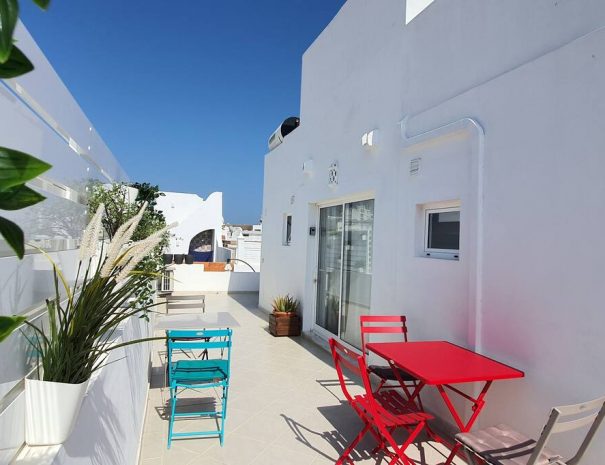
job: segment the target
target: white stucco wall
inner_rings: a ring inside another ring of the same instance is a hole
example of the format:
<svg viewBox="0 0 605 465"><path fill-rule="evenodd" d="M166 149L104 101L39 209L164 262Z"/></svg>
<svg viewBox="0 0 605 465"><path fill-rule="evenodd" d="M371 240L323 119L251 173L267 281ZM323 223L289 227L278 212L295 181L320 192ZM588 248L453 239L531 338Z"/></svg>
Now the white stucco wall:
<svg viewBox="0 0 605 465"><path fill-rule="evenodd" d="M251 266L257 273L261 268L261 257L262 235L250 235L248 236L242 236L238 238L235 258L243 260ZM234 261L235 270L240 271L252 270L244 263Z"/></svg>
<svg viewBox="0 0 605 465"><path fill-rule="evenodd" d="M405 26L405 1L349 0L303 57L301 126L265 158L262 261L260 305L266 309L275 295L289 292L302 301L305 331L313 328L317 237L308 235L309 226L318 226L318 205L336 200L375 199L374 248L371 312L408 315L411 340L445 339L462 344L526 371L526 379L495 383L478 426L506 422L533 436L538 435L551 406L594 398L605 393L605 348L601 332L605 322L600 291L605 253L599 246L605 222L604 134L601 130L605 99L602 83L605 77L605 3L594 0L584 2L520 1L436 1ZM418 256L419 205L453 199L461 202L461 253L459 261L432 259ZM598 465L605 454L605 432L600 433L583 464ZM378 127L380 143L369 152L360 145L361 134ZM282 246L283 214L293 214L292 244ZM340 169L338 187L328 187L328 166L336 160ZM410 159L421 158L420 174L409 176ZM305 175L301 165L312 158L314 172ZM432 401L429 405L447 419L440 402ZM572 445L562 439L555 446L565 453ZM406 117L405 138L398 123ZM473 118L483 131L463 118Z"/></svg>
<svg viewBox="0 0 605 465"><path fill-rule="evenodd" d="M195 264L191 265L181 264L183 265L174 265L170 268L174 271L174 286L173 290L177 292L217 292L226 293L249 292L258 292L259 288L259 273L250 271L235 271L231 272L213 271L204 271L204 266Z"/></svg>
<svg viewBox="0 0 605 465"><path fill-rule="evenodd" d="M167 253L176 254L188 254L190 240L200 232L211 229L215 231L214 236L214 244L215 258L218 246L222 246L221 239L223 221L222 204L222 192L215 192L211 194L204 200L196 194L169 192L164 192L164 196L159 197L157 201L157 209L162 211L166 217L167 223L178 222L178 226L171 230L171 236Z"/></svg>

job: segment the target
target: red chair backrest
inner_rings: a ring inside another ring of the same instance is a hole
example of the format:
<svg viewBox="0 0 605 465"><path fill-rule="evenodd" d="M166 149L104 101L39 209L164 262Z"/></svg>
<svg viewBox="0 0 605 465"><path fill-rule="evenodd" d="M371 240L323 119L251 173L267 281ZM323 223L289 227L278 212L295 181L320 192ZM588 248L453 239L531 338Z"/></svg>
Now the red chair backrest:
<svg viewBox="0 0 605 465"><path fill-rule="evenodd" d="M407 334L406 317L402 315L398 316L392 315L362 315L360 317L361 333L362 353L364 357L367 355L366 345L369 341L366 335L371 334L402 334L405 342L408 342Z"/></svg>
<svg viewBox="0 0 605 465"><path fill-rule="evenodd" d="M353 402L353 396L349 391L344 377L343 368L346 368L351 373L361 379L367 394L371 395L372 391L364 359L361 355L346 347L335 339L331 338L329 342L333 359L342 391L349 402Z"/></svg>

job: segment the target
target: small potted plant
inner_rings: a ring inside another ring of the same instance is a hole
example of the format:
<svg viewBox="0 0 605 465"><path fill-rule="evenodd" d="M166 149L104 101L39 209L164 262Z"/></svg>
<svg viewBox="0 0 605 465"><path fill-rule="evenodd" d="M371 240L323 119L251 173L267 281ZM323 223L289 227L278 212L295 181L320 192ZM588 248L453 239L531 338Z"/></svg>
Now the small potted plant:
<svg viewBox="0 0 605 465"><path fill-rule="evenodd" d="M274 336L300 336L302 326L300 317L298 314L299 304L298 300L287 294L286 295L276 297L273 301L272 305L273 311L269 318L269 325L270 333Z"/></svg>

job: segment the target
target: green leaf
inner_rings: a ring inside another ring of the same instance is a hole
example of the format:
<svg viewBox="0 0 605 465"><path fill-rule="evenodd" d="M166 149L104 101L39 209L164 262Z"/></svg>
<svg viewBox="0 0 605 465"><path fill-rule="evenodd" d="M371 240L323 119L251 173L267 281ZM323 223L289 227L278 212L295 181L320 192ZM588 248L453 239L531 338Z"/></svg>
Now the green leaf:
<svg viewBox="0 0 605 465"><path fill-rule="evenodd" d="M36 177L49 169L52 166L45 162L25 153L3 147L0 147L0 191L22 184Z"/></svg>
<svg viewBox="0 0 605 465"><path fill-rule="evenodd" d="M0 79L8 79L20 76L29 72L35 68L28 58L24 55L22 51L15 46L13 46L8 60L4 63L0 63Z"/></svg>
<svg viewBox="0 0 605 465"><path fill-rule="evenodd" d="M38 6L44 10L48 10L47 9L50 3L50 0L33 0Z"/></svg>
<svg viewBox="0 0 605 465"><path fill-rule="evenodd" d="M19 326L27 319L22 316L0 316L0 343L4 340Z"/></svg>
<svg viewBox="0 0 605 465"><path fill-rule="evenodd" d="M9 58L13 44L13 34L18 19L19 11L18 0L0 0L0 63L5 63Z"/></svg>
<svg viewBox="0 0 605 465"><path fill-rule="evenodd" d="M25 185L20 185L8 189L5 191L0 191L0 209L5 210L19 210L31 206L40 202L45 199L45 197Z"/></svg>
<svg viewBox="0 0 605 465"><path fill-rule="evenodd" d="M0 217L0 233L15 252L20 259L22 259L24 254L24 236L23 232L19 226L3 217Z"/></svg>

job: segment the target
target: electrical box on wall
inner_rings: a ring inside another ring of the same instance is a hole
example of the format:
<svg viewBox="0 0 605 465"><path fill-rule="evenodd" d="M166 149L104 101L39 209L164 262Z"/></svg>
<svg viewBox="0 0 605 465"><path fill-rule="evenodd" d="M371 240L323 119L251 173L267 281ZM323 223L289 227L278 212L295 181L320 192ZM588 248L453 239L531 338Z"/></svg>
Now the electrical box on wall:
<svg viewBox="0 0 605 465"><path fill-rule="evenodd" d="M311 226L309 229L309 235L311 236L315 236L316 234L316 228L315 226Z"/></svg>
<svg viewBox="0 0 605 465"><path fill-rule="evenodd" d="M314 163L312 159L309 159L302 163L302 170L305 175L312 175L314 170Z"/></svg>

